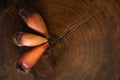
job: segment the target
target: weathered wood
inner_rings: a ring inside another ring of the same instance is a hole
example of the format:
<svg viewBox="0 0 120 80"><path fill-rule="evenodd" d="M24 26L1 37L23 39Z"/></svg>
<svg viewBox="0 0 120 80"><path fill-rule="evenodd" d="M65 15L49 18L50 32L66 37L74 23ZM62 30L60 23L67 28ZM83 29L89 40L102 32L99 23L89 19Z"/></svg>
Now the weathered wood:
<svg viewBox="0 0 120 80"><path fill-rule="evenodd" d="M120 24L120 1L118 0L28 0L1 0L0 3L0 36L1 34L0 42L1 46L0 51L1 55L0 56L0 80L120 80ZM27 74L23 74L19 73L15 67L15 62L18 60L22 53L29 49L29 48L24 47L20 48L15 45L12 40L12 38L13 34L19 31L32 32L30 33L38 34L38 33L26 27L26 25L19 15L18 14L18 10L23 7L26 6L33 8L36 11L41 14L47 25L48 30L51 35L50 42L50 47L41 58L37 64L34 67L31 72ZM59 40L57 41L55 43L55 40Z"/></svg>

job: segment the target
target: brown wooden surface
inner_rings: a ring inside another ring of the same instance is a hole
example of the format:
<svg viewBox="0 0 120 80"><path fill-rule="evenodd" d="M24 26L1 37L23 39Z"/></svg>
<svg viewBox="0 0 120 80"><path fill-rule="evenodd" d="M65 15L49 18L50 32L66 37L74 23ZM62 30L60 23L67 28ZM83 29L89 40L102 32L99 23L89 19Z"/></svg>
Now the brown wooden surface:
<svg viewBox="0 0 120 80"><path fill-rule="evenodd" d="M0 42L1 47L0 50L0 80L120 80L120 1L118 0L0 0L0 37L1 35ZM12 40L12 38L13 34L19 31L23 31L30 32L37 34L39 34L26 27L25 23L22 19L18 14L19 9L26 5L32 8L36 11L41 14L47 25L48 30L51 35L50 41L52 45L58 38L63 38L49 48L41 58L38 63L34 66L30 73L26 74L22 74L18 72L15 66L15 63L19 58L28 48L24 47L20 48L16 46L15 45Z"/></svg>

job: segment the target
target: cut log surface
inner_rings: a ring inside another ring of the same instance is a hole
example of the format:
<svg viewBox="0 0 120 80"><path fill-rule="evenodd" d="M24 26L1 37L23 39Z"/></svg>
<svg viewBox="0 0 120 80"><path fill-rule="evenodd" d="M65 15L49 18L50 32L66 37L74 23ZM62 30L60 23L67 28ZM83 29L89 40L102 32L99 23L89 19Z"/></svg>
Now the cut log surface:
<svg viewBox="0 0 120 80"><path fill-rule="evenodd" d="M0 37L1 35L0 42L1 46L0 51L0 80L120 80L120 1L118 0L28 0L0 0ZM22 8L24 7L25 6L32 8L42 16L45 22L51 37L49 39L50 45L49 47L38 62L32 69L30 72L31 73L23 74L17 71L15 64L22 54L30 48L22 47L23 48L18 47L14 44L12 40L12 36L17 32L21 31L30 32L38 35L40 34L27 27L22 18L18 15L18 11Z"/></svg>

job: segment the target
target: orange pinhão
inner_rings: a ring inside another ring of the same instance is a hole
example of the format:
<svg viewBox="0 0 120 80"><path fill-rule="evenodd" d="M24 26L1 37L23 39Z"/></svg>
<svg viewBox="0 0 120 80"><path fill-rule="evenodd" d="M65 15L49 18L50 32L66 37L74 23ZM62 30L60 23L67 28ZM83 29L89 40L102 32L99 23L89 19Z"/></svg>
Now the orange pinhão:
<svg viewBox="0 0 120 80"><path fill-rule="evenodd" d="M48 40L45 38L41 36L36 35L31 33L21 32L19 32L15 34L13 38L14 43L18 46L20 47L23 46L32 47L40 45L46 43Z"/></svg>
<svg viewBox="0 0 120 80"><path fill-rule="evenodd" d="M42 45L34 48L30 51L26 52L18 61L17 64L17 68L18 66L19 71L26 73L28 73L30 70L37 62L42 55L44 53L48 46L48 43L46 43Z"/></svg>
<svg viewBox="0 0 120 80"><path fill-rule="evenodd" d="M46 25L43 19L40 15L40 14L36 12L29 9L22 8L21 10L20 8L19 14L24 20L28 27L38 32L46 37L48 37L49 36L48 31L46 27Z"/></svg>

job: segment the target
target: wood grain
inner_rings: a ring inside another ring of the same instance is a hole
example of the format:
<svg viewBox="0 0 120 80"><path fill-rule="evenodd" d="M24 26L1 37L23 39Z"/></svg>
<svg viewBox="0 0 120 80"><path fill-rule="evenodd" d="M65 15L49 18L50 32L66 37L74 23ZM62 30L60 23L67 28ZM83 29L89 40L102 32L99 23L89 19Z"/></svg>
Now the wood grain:
<svg viewBox="0 0 120 80"><path fill-rule="evenodd" d="M1 52L0 59L0 80L24 80L22 79L29 80L120 80L120 24L120 1L118 0L33 0L35 1L30 0L29 2L26 0L23 1L19 0L5 0L7 1L2 4L0 3L2 7L0 5L0 36L1 34L0 42L1 46L0 51ZM25 47L20 48L14 45L12 38L13 34L19 31L32 32L30 33L39 34L34 31L28 28L27 27L23 20L22 20L18 14L19 9L25 7L23 6L28 6L32 8L36 11L41 14L46 23L48 30L51 35L50 42L50 46L42 57L29 74L24 74L24 75L18 72L17 71L15 67L15 63L21 55L19 54L21 54L27 50L29 49ZM7 4L8 1L12 2L10 3L12 4Z"/></svg>

